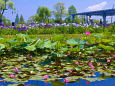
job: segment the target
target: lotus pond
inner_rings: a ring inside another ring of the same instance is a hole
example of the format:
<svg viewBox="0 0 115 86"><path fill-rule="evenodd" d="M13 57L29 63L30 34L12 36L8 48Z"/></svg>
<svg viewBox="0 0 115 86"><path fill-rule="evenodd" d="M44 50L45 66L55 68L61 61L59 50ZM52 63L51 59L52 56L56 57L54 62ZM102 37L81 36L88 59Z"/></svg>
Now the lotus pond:
<svg viewBox="0 0 115 86"><path fill-rule="evenodd" d="M58 86L56 85L63 86L88 86L86 85L93 86L101 86L97 83L100 83L107 78L111 78L106 80L114 83L115 71L115 41L115 35L113 34L92 34L86 30L85 34L80 35L80 37L75 37L69 38L65 35L57 35L48 39L40 39L38 35L38 37L31 38L29 35L23 34L18 34L12 39L8 40L1 36L0 39L0 69L1 86L7 86L10 81L10 84L14 83L14 86L24 86L23 84L19 84L19 82L23 83L27 86L35 86L35 85L39 86L41 85L38 83L44 84L40 86L44 86L52 86ZM111 86L106 84L102 86ZM99 85L94 85L94 84L98 84Z"/></svg>

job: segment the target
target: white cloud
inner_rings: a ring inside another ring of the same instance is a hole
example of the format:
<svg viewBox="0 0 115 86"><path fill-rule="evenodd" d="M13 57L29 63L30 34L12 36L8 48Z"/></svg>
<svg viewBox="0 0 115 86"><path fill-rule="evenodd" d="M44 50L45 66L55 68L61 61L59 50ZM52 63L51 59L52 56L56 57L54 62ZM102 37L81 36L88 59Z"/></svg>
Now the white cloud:
<svg viewBox="0 0 115 86"><path fill-rule="evenodd" d="M88 7L86 10L91 11L102 10L103 8L107 3L105 0L104 2L94 5Z"/></svg>

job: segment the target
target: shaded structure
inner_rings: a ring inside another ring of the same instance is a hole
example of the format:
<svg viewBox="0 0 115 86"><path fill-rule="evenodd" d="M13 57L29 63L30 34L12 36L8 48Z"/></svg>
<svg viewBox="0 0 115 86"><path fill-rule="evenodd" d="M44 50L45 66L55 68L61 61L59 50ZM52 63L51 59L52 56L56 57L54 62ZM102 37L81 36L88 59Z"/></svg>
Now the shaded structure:
<svg viewBox="0 0 115 86"><path fill-rule="evenodd" d="M115 9L108 9L104 10L94 11L86 12L85 12L73 14L70 15L73 17L73 23L75 20L74 19L75 15L83 15L91 17L92 16L102 16L103 18L103 25L105 28L106 24L106 16L111 16L115 15ZM88 17L87 19L87 24L88 22Z"/></svg>

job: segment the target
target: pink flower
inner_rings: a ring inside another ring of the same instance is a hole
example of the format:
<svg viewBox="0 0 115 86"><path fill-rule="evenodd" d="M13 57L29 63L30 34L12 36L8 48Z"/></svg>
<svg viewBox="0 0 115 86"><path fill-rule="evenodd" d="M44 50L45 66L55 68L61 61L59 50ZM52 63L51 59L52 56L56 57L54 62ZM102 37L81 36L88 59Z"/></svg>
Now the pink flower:
<svg viewBox="0 0 115 86"><path fill-rule="evenodd" d="M94 66L92 64L91 68L94 69Z"/></svg>
<svg viewBox="0 0 115 86"><path fill-rule="evenodd" d="M45 83L48 83L48 81L45 81Z"/></svg>
<svg viewBox="0 0 115 86"><path fill-rule="evenodd" d="M13 78L16 76L13 74L11 74L10 77Z"/></svg>
<svg viewBox="0 0 115 86"><path fill-rule="evenodd" d="M80 63L78 61L74 63L77 65Z"/></svg>
<svg viewBox="0 0 115 86"><path fill-rule="evenodd" d="M89 62L88 65L91 66L93 65L92 62Z"/></svg>
<svg viewBox="0 0 115 86"><path fill-rule="evenodd" d="M46 75L45 74L44 79L48 79L48 77L50 76Z"/></svg>
<svg viewBox="0 0 115 86"><path fill-rule="evenodd" d="M47 70L50 70L52 68L47 68Z"/></svg>
<svg viewBox="0 0 115 86"><path fill-rule="evenodd" d="M30 58L33 58L31 55Z"/></svg>
<svg viewBox="0 0 115 86"><path fill-rule="evenodd" d="M115 54L113 54L113 57L115 57Z"/></svg>
<svg viewBox="0 0 115 86"><path fill-rule="evenodd" d="M41 70L44 71L46 71L46 69Z"/></svg>
<svg viewBox="0 0 115 86"><path fill-rule="evenodd" d="M26 58L29 58L29 55L26 55Z"/></svg>
<svg viewBox="0 0 115 86"><path fill-rule="evenodd" d="M108 64L110 61L111 60L107 60Z"/></svg>
<svg viewBox="0 0 115 86"><path fill-rule="evenodd" d="M67 84L69 81L66 77L64 80Z"/></svg>
<svg viewBox="0 0 115 86"><path fill-rule="evenodd" d="M88 81L86 81L86 84L89 85L91 83Z"/></svg>
<svg viewBox="0 0 115 86"><path fill-rule="evenodd" d="M90 43L86 43L87 46L91 44Z"/></svg>
<svg viewBox="0 0 115 86"><path fill-rule="evenodd" d="M15 68L14 71L17 72L20 70L17 68Z"/></svg>
<svg viewBox="0 0 115 86"><path fill-rule="evenodd" d="M7 82L5 81L7 80L2 80L3 83Z"/></svg>
<svg viewBox="0 0 115 86"><path fill-rule="evenodd" d="M85 32L86 35L90 35L90 32L88 31Z"/></svg>
<svg viewBox="0 0 115 86"><path fill-rule="evenodd" d="M53 72L56 74L57 72L58 71Z"/></svg>
<svg viewBox="0 0 115 86"><path fill-rule="evenodd" d="M24 85L26 86L30 86L32 84L27 84L29 85Z"/></svg>
<svg viewBox="0 0 115 86"><path fill-rule="evenodd" d="M68 70L69 73L72 73L72 70Z"/></svg>

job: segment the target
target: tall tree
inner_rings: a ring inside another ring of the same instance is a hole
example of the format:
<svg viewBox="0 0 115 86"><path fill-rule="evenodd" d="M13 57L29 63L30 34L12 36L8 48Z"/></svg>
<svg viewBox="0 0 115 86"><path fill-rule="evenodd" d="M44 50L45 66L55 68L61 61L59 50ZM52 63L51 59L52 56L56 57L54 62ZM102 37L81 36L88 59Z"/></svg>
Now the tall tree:
<svg viewBox="0 0 115 86"><path fill-rule="evenodd" d="M23 16L21 15L19 23L22 24L26 23L24 21L24 20Z"/></svg>
<svg viewBox="0 0 115 86"><path fill-rule="evenodd" d="M51 13L49 9L50 8L44 7L39 7L37 11L37 13L41 22L46 22L46 20L48 20L51 15ZM36 17L37 17L37 16L36 15Z"/></svg>
<svg viewBox="0 0 115 86"><path fill-rule="evenodd" d="M0 23L2 23L2 18L5 11L6 10L10 9L14 9L15 11L14 3L12 1L8 0L0 0Z"/></svg>
<svg viewBox="0 0 115 86"><path fill-rule="evenodd" d="M10 20L5 18L5 16L3 16L2 19L3 24L6 26L11 26L12 25Z"/></svg>
<svg viewBox="0 0 115 86"><path fill-rule="evenodd" d="M77 11L74 5L71 5L68 9L68 14L66 20L65 18L66 23L72 23L73 22L71 14L73 14L77 13ZM81 22L78 16L76 14L75 19L75 23L80 23Z"/></svg>
<svg viewBox="0 0 115 86"><path fill-rule="evenodd" d="M39 15L37 14L36 13L33 17L33 21L36 22L40 21L39 20Z"/></svg>
<svg viewBox="0 0 115 86"><path fill-rule="evenodd" d="M19 17L17 13L15 20L15 24L19 24Z"/></svg>
<svg viewBox="0 0 115 86"><path fill-rule="evenodd" d="M73 14L77 13L76 9L72 4L68 9L67 21L70 23L72 23L72 18L71 14ZM78 16L75 16L75 20L76 18Z"/></svg>
<svg viewBox="0 0 115 86"><path fill-rule="evenodd" d="M57 20L59 20L59 22L62 22L62 16L63 18L66 14L65 7L63 3L61 2L59 2L54 6L56 11L55 10L54 14Z"/></svg>
<svg viewBox="0 0 115 86"><path fill-rule="evenodd" d="M77 13L76 9L72 4L68 9L68 13L69 15L72 14Z"/></svg>

